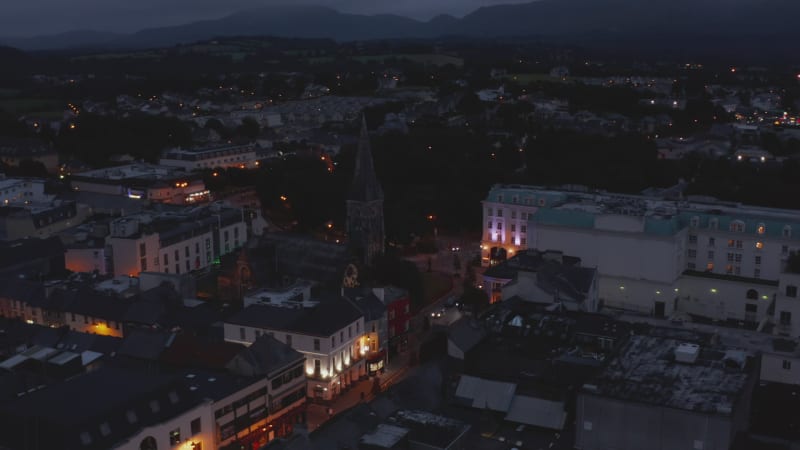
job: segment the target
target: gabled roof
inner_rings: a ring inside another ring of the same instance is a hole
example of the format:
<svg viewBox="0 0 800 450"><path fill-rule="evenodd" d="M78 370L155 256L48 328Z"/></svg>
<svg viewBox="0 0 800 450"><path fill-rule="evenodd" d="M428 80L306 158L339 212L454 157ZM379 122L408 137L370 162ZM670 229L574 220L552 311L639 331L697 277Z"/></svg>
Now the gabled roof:
<svg viewBox="0 0 800 450"><path fill-rule="evenodd" d="M241 350L228 367L232 369L240 363L244 363L252 369L254 373L246 375L258 375L267 376L275 371L285 368L289 364L301 362L304 360L304 355L295 350L290 346L279 341L273 337L268 335L262 335L250 346Z"/></svg>
<svg viewBox="0 0 800 450"><path fill-rule="evenodd" d="M465 352L469 351L482 341L486 334L486 333L482 326L471 324L469 319L465 318L460 320L451 326L449 332L449 340L453 342L458 348Z"/></svg>

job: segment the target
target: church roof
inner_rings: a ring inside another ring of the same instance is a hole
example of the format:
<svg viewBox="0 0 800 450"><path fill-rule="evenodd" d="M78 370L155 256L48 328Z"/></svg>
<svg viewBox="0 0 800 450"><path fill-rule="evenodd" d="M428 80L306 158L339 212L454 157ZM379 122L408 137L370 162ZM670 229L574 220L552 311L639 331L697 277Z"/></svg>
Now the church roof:
<svg viewBox="0 0 800 450"><path fill-rule="evenodd" d="M349 200L366 202L383 199L383 192L376 175L370 146L368 130L366 124L366 119L362 116L362 125L355 165L354 178L350 193L348 197Z"/></svg>

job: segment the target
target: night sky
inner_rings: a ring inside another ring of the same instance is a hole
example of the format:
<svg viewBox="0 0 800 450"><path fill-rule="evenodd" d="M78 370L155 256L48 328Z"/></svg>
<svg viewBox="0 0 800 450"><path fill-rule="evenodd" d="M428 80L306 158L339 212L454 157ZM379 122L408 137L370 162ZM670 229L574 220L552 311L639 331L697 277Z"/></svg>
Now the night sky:
<svg viewBox="0 0 800 450"><path fill-rule="evenodd" d="M286 0L1 0L0 5L0 36L24 36L45 35L77 30L93 30L126 33L146 28L181 24L197 20L218 18L230 13L261 6L280 4L313 4L330 6L344 12L371 14L380 13L393 13L421 19L426 19L444 13L461 16L481 6L506 3L522 3L529 0L294 0L290 2Z"/></svg>

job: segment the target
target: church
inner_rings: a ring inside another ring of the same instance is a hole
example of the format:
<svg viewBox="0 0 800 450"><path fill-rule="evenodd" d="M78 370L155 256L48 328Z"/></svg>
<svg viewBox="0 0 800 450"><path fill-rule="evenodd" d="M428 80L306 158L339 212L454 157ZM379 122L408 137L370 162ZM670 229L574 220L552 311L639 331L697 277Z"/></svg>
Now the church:
<svg viewBox="0 0 800 450"><path fill-rule="evenodd" d="M376 257L383 254L385 247L385 236L383 206L384 200L383 191L376 176L365 118L362 118L362 126L358 149L356 157L353 183L346 204L346 212L347 216L346 229L350 250L359 262L367 266L371 266Z"/></svg>

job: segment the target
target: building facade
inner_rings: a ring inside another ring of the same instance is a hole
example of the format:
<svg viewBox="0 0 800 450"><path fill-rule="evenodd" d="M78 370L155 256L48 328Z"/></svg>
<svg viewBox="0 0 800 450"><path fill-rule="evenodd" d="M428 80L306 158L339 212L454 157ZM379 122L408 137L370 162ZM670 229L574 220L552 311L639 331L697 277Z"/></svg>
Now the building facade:
<svg viewBox="0 0 800 450"><path fill-rule="evenodd" d="M800 248L800 216L795 211L756 207L699 197L684 199L673 189L636 196L578 189L568 190L549 190L532 186L498 185L493 187L483 205L482 264L488 267L506 260L522 249L557 250L581 259L584 267L597 267L599 297L605 305L663 316L678 312L702 315L720 320L742 320L759 322L766 317L769 303L773 301L779 277L791 252Z"/></svg>
<svg viewBox="0 0 800 450"><path fill-rule="evenodd" d="M304 370L307 378L307 396L315 399L328 400L335 398L349 385L367 374L365 357L369 350L364 318L360 310L348 300L340 297L321 301L274 303L270 305L251 305L228 319L224 324L225 341L250 345L260 336L269 335L291 347L305 356Z"/></svg>
<svg viewBox="0 0 800 450"><path fill-rule="evenodd" d="M232 168L249 169L258 167L258 162L255 145L250 144L245 145L231 145L186 149L178 148L167 151L159 161L160 165L179 167L189 171L219 168Z"/></svg>

